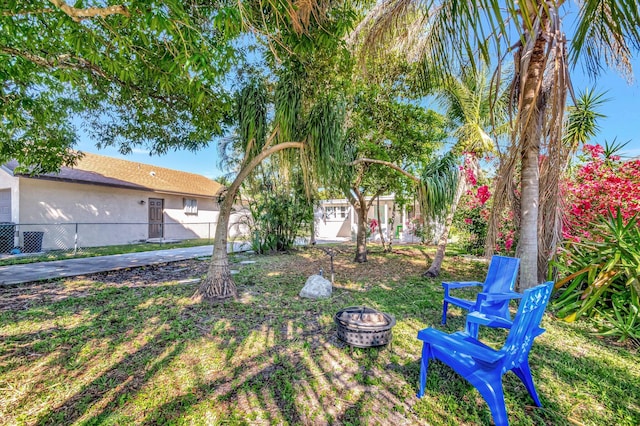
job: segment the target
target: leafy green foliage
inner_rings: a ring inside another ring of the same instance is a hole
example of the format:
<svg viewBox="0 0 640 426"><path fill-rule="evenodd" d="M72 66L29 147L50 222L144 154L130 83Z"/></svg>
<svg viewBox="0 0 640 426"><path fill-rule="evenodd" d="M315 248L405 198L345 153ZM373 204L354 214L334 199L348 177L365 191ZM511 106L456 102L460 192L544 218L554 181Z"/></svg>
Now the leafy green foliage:
<svg viewBox="0 0 640 426"><path fill-rule="evenodd" d="M637 335L640 324L636 319L640 305L640 228L637 222L637 216L631 217L628 221L624 220L618 209L616 214L610 212L595 228L592 240L580 242L570 241L560 252L559 258L553 264L563 278L557 282L556 288L560 290L560 295L554 303L559 315L569 321L573 321L583 315L593 316L600 312L605 314L604 318L613 325L611 329L617 329L616 333L622 333L621 338Z"/></svg>
<svg viewBox="0 0 640 426"><path fill-rule="evenodd" d="M482 255L484 251L488 228L487 221L489 214L488 207L475 202L473 196L467 195L462 200L462 205L457 208L454 217L454 222L458 236L461 238L461 242L463 249L468 253L475 255Z"/></svg>
<svg viewBox="0 0 640 426"><path fill-rule="evenodd" d="M637 346L640 346L640 309L635 305L630 305L626 296L615 294L612 296L611 309L607 311L597 310L601 317L600 326L600 335L617 337L620 342L624 341L628 338L634 340Z"/></svg>
<svg viewBox="0 0 640 426"><path fill-rule="evenodd" d="M254 251L261 254L285 251L290 250L294 245L296 237L306 234L310 223L314 219L312 206L307 198L301 183L292 189L288 184L276 190L273 186L264 189L263 195L248 201L253 221L251 228L251 244Z"/></svg>
<svg viewBox="0 0 640 426"><path fill-rule="evenodd" d="M242 150L250 159L262 150L266 141L267 131L267 117L268 97L266 85L262 79L252 79L236 93L236 117L238 140L242 142Z"/></svg>
<svg viewBox="0 0 640 426"><path fill-rule="evenodd" d="M227 73L240 56L232 42L241 32L240 14L233 10L235 4L226 2L132 1L118 8L122 13L110 13L99 5L90 11L105 14L75 18L72 11L88 11L96 2L57 5L45 0L24 1L8 0L0 12L0 73L3 83L0 87L0 138L3 142L0 152L0 163L16 157L24 167L36 172L55 171L60 165L72 163L74 157L66 151L75 144L78 132L71 120L79 116L85 129L104 145L118 146L123 153L129 152L137 145L147 146L153 154L179 148L195 150L209 143L213 137L220 135L230 118L231 99L222 85Z"/></svg>
<svg viewBox="0 0 640 426"><path fill-rule="evenodd" d="M455 195L456 188L459 177L459 167L457 163L457 157L453 152L449 152L439 158L434 160L425 166L422 173L419 193L423 215L427 218L434 218L441 217L445 214L452 202Z"/></svg>

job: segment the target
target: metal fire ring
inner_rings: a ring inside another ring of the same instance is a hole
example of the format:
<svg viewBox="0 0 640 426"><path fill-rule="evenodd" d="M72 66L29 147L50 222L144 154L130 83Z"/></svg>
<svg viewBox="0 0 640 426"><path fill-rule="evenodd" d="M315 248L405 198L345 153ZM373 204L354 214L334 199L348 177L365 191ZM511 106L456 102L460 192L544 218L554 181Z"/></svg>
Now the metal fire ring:
<svg viewBox="0 0 640 426"><path fill-rule="evenodd" d="M365 306L354 306L345 308L337 312L334 316L334 320L337 325L337 334L339 339L352 346L363 348L386 345L391 341L392 335L391 329L396 323L395 318L390 315Z"/></svg>

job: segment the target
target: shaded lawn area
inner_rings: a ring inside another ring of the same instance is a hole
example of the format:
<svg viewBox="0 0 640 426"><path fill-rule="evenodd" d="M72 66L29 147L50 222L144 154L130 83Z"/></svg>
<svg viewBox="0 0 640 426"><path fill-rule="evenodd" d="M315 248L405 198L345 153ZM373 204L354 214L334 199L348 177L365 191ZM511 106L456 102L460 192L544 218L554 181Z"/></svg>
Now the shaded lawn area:
<svg viewBox="0 0 640 426"><path fill-rule="evenodd" d="M28 253L20 255L0 255L0 266L19 264L23 264L61 260L76 258L81 258L110 255L151 251L178 248L183 248L207 245L213 244L211 239L192 239L175 242L149 243L147 242L131 244L80 248L74 253L73 249L63 250L53 250L40 253Z"/></svg>
<svg viewBox="0 0 640 426"><path fill-rule="evenodd" d="M331 300L314 301L297 297L306 277L322 268L329 272L328 256L315 248L283 255L255 257L257 264L239 265L249 257L235 256L240 299L213 305L196 303L191 297L197 285L194 279L206 273L207 260L195 260L51 282L0 289L0 416L5 424L331 424L457 425L490 424L490 413L479 392L441 363L432 363L424 399L416 399L421 344L415 337L418 330L431 325L453 332L463 327L463 312L452 306L446 328L439 325L442 296L441 279L482 279L488 264L461 257L447 257L439 280L421 278L429 252L417 247L397 247L393 254L383 254L373 246L367 264L352 264L353 246L340 246L341 253L336 256L336 285ZM637 351L592 337L587 324L564 324L547 315L542 324L548 331L535 341L531 357L532 371L544 408L536 408L516 376L509 372L503 380L511 425L567 424L638 424L640 385ZM336 338L332 315L343 307L363 304L393 314L397 319L392 346L360 350L346 346ZM496 347L502 344L504 333L484 329L480 337Z"/></svg>

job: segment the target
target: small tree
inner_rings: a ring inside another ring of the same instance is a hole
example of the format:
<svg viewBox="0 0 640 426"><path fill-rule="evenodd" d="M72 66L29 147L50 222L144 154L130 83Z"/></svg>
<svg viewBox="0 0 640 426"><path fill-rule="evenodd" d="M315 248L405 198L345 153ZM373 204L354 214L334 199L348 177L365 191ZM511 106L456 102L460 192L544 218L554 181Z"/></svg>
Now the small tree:
<svg viewBox="0 0 640 426"><path fill-rule="evenodd" d="M439 114L396 98L392 89L383 85L371 85L364 87L356 96L350 118L350 126L347 133L349 139L356 148L356 161L352 163L351 178L345 193L357 216L356 251L355 262L366 262L367 213L373 202L381 195L388 193L394 193L401 197L401 193L407 189L407 179L414 184L420 180L413 175L427 163L444 138L444 121Z"/></svg>
<svg viewBox="0 0 640 426"><path fill-rule="evenodd" d="M444 258L450 230L460 199L476 182L481 172L478 157L497 152L497 137L509 130L506 124L506 109L502 102L503 96L498 95L496 99L492 99L489 77L485 71L468 67L462 69L460 76L439 77L435 82L423 82L429 89L435 91L440 102L453 129L450 135L456 140L451 152L463 157L463 174L459 180L451 206L443 219L443 228L439 237L435 256L424 276L435 277L439 275ZM486 231L487 217L476 225ZM486 241L482 237L481 244Z"/></svg>

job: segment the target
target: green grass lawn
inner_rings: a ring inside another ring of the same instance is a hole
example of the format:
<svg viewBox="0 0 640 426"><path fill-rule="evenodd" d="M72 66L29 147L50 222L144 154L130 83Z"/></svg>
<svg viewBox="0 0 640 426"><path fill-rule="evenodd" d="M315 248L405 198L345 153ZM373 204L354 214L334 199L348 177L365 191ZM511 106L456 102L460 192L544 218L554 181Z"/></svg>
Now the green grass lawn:
<svg viewBox="0 0 640 426"><path fill-rule="evenodd" d="M204 239L192 239L177 242L157 243L146 243L92 247L81 248L75 253L71 250L58 250L48 251L41 254L36 254L24 256L6 256L0 259L0 266L16 264L22 264L78 258L101 256L107 255L131 253L160 250L166 249L192 247L213 244L212 240Z"/></svg>
<svg viewBox="0 0 640 426"><path fill-rule="evenodd" d="M240 298L219 304L197 303L192 297L197 284L193 279L206 273L207 261L197 260L47 283L31 284L0 289L0 418L3 424L248 424L292 424L471 425L491 423L490 411L477 391L443 364L434 362L429 373L425 398L416 399L421 344L416 338L417 331L430 325L453 332L463 327L463 312L452 306L447 327L439 326L442 296L441 279L482 279L488 265L460 256L447 258L439 280L421 278L430 251L416 247L399 247L386 256L373 247L367 264L352 264L353 246L341 246L344 251L336 257L336 283L332 299L317 301L297 297L308 275L329 267L328 257L319 250L300 250L291 254L253 258L256 264L240 265L241 255L233 258ZM633 425L640 420L640 376L638 350L593 337L588 323L566 324L548 314L542 324L548 331L536 340L530 357L535 382L544 407L536 408L520 381L510 372L504 377L507 411L512 425ZM336 338L333 314L342 307L364 304L392 314L397 318L391 346L359 350L345 345ZM500 346L505 333L483 329L480 337L491 345Z"/></svg>

